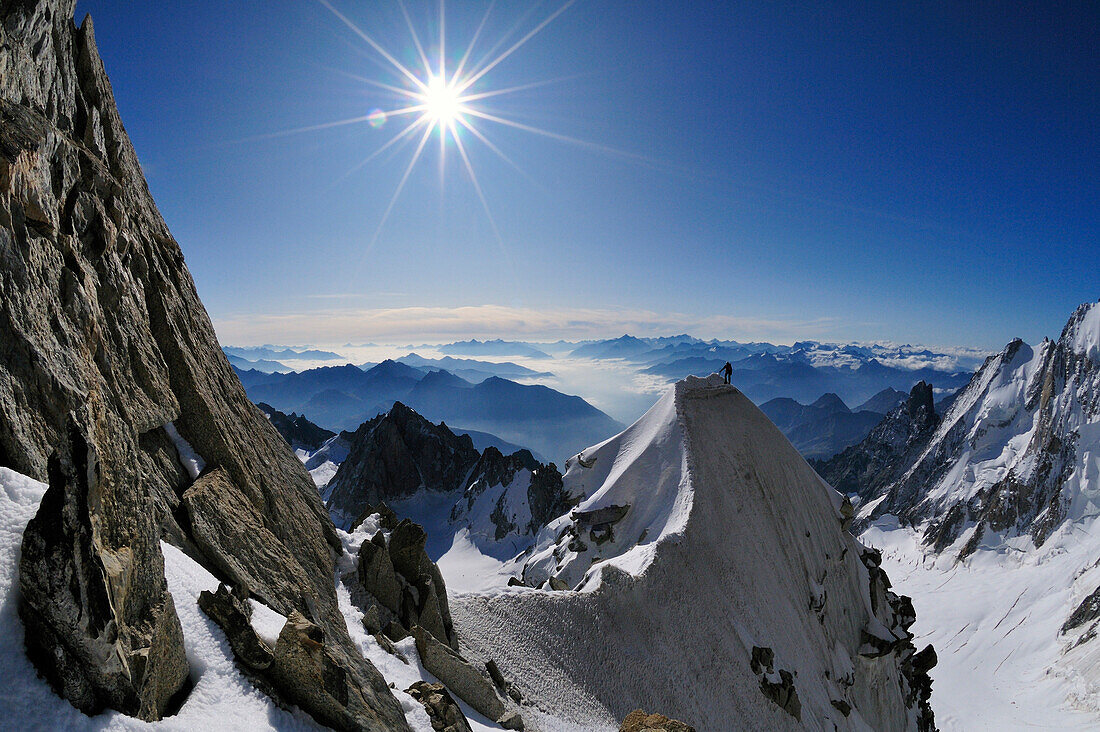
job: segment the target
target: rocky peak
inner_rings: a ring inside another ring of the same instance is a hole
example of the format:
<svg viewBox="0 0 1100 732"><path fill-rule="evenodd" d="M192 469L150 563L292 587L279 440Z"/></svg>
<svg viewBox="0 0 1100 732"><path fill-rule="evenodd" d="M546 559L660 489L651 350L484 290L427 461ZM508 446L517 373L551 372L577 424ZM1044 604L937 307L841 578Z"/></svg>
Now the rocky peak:
<svg viewBox="0 0 1100 732"><path fill-rule="evenodd" d="M498 541L513 533L533 537L539 529L574 506L580 497L571 496L564 490L562 476L554 463L544 465L535 460L529 451L523 449L506 457L492 445L484 451L481 459L471 472L463 496L452 509L451 521L470 520L478 513L476 505L491 488L498 487L503 488L493 500L488 519L492 526L492 539ZM526 472L526 485L520 485L516 479L522 470Z"/></svg>
<svg viewBox="0 0 1100 732"><path fill-rule="evenodd" d="M488 446L483 452L480 459L473 469L467 482L467 489L480 481L488 485L506 485L510 483L518 471L524 469L534 472L540 465L528 450L520 450L506 457L495 446Z"/></svg>
<svg viewBox="0 0 1100 732"><path fill-rule="evenodd" d="M288 444L295 449L304 449L310 452L318 450L325 442L337 434L311 422L303 415L299 415L293 412L288 415L263 402L256 405Z"/></svg>
<svg viewBox="0 0 1100 732"><path fill-rule="evenodd" d="M810 461L812 465L822 477L842 493L859 496L865 500L877 495L880 490L897 480L904 469L926 445L939 423L934 404L934 393L932 385L922 381L913 386L907 399L888 413L882 420L862 441L827 460Z"/></svg>
<svg viewBox="0 0 1100 732"><path fill-rule="evenodd" d="M420 489L442 493L463 489L471 469L481 457L468 435L456 435L444 424L435 425L402 403L397 401L387 414L379 416L361 425L354 434L348 456L329 484L328 508L346 526L367 507L384 501L390 502L411 496Z"/></svg>
<svg viewBox="0 0 1100 732"><path fill-rule="evenodd" d="M936 415L933 386L922 380L912 387L910 394L905 404L905 413L919 431L925 430L936 423Z"/></svg>
<svg viewBox="0 0 1100 732"><path fill-rule="evenodd" d="M555 464L543 465L526 449L507 455L492 445L479 454L468 435L456 435L443 423L436 425L398 401L390 412L361 425L354 435L348 455L326 489L328 509L339 525L350 528L381 503L393 504L423 492L454 495L444 521L455 527L469 527L471 537L484 551L493 552L507 536L513 542L499 552L512 557L514 544L529 543L542 526L568 510L577 501L563 490L562 477Z"/></svg>

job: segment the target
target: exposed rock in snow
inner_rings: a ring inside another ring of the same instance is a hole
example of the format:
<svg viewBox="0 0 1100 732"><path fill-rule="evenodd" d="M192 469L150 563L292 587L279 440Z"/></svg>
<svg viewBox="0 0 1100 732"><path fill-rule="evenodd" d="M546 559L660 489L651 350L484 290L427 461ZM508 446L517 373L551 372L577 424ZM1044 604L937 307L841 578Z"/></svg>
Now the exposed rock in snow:
<svg viewBox="0 0 1100 732"><path fill-rule="evenodd" d="M657 730L665 732L695 732L695 728L691 726L656 713L649 714L639 709L632 712L624 719L619 732L649 732Z"/></svg>
<svg viewBox="0 0 1100 732"><path fill-rule="evenodd" d="M286 616L294 609L306 610L317 601L310 590L304 569L298 562L293 551L265 526L263 518L249 502L223 469L217 468L202 476L183 493L182 502L187 512L192 539L210 564L234 584Z"/></svg>
<svg viewBox="0 0 1100 732"><path fill-rule="evenodd" d="M414 627L420 626L441 642L456 650L458 646L450 614L446 588L442 575L425 551L426 534L420 526L406 519L390 527L390 531L377 530L369 541L359 544L356 574L345 577L345 583L351 587L361 609L377 616L378 629L385 629L392 621L400 625L402 636L409 635ZM358 591L367 593L367 597L357 597Z"/></svg>
<svg viewBox="0 0 1100 732"><path fill-rule="evenodd" d="M324 630L297 611L293 611L288 617L274 648L274 659L268 672L280 694L310 713L318 722L338 730L367 730L392 724L390 720L380 718L376 711L377 700L387 688L385 679L371 666L372 675L365 677L359 673L360 664L349 663L349 658L331 643L326 643Z"/></svg>
<svg viewBox="0 0 1100 732"><path fill-rule="evenodd" d="M442 681L460 698L489 719L499 720L505 714L505 705L490 679L481 673L451 648L441 643L419 626L413 629L417 651L426 669Z"/></svg>
<svg viewBox="0 0 1100 732"><path fill-rule="evenodd" d="M260 672L268 670L275 658L272 649L275 643L268 638L261 638L254 627L252 621L253 607L242 597L238 597L224 584L220 584L216 592L205 590L200 593L198 603L203 612L217 623L225 634L236 657L244 666L252 671ZM239 591L242 595L247 593Z"/></svg>
<svg viewBox="0 0 1100 732"><path fill-rule="evenodd" d="M911 605L889 591L885 573L866 567L862 547L843 528L842 497L821 481L778 430L745 396L716 377L681 381L636 423L618 436L584 452L567 466L565 488L588 496L572 515L563 515L541 531L532 554L519 560L531 585L552 578L581 591L549 592L526 588L504 588L494 593L461 595L452 599L452 613L470 659L493 659L530 702L534 723L551 718L580 729L609 729L638 706L652 707L701 729L723 729L735 718L740 729L932 729L926 676L912 663ZM610 527L610 538L598 545L580 516ZM890 647L871 656L860 652L869 631ZM753 668L753 648L770 649L771 667Z"/></svg>
<svg viewBox="0 0 1100 732"><path fill-rule="evenodd" d="M27 630L27 654L54 689L86 714L96 714L109 707L150 721L169 713L175 697L184 690L190 673L184 652L183 637L173 600L166 588L154 517L135 509L133 496L106 481L99 458L75 425L48 463L50 483L39 510L24 532L20 565L21 615ZM90 496L99 509L89 509Z"/></svg>
<svg viewBox="0 0 1100 732"><path fill-rule="evenodd" d="M162 541L167 586L178 610L193 688L176 714L150 724L111 710L90 718L56 695L37 673L23 651L24 629L16 611L21 599L17 581L18 554L24 528L37 511L48 486L4 468L0 468L0 656L5 664L4 684L0 686L0 717L8 729L62 729L86 732L97 730L162 730L228 732L244 729L292 731L320 729L316 721L252 670L228 641L240 631L251 636L239 618L236 632L224 630L200 608L204 595L233 597L218 579L186 553ZM405 692L414 683L436 684L437 680L419 663L413 637L389 646L398 654L392 655L363 629L363 614L351 604L346 587L337 585L341 613L359 652L381 671L400 704L409 728L422 732L434 729L424 707ZM287 619L254 599L245 602L232 601L239 613L251 613L250 623L258 640L273 650ZM498 730L509 721L508 711L497 725L458 699L457 704L474 732ZM354 566L354 551L348 548L339 559L341 571ZM266 666L265 658L249 656L256 666ZM350 548L358 541L341 533ZM378 529L373 520L368 522L367 530ZM370 724L367 729L384 729L380 724Z"/></svg>
<svg viewBox="0 0 1100 732"><path fill-rule="evenodd" d="M451 696L444 685L439 683L433 684L423 681L417 681L405 691L422 704L423 704L430 717L433 729L443 732L471 732L470 726L459 706Z"/></svg>

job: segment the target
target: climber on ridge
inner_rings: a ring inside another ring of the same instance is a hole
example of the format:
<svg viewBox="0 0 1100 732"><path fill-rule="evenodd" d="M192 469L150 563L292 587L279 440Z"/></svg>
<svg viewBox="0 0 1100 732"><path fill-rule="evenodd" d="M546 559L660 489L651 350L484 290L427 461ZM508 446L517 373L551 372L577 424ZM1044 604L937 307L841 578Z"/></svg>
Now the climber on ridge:
<svg viewBox="0 0 1100 732"><path fill-rule="evenodd" d="M726 385L731 383L732 370L732 365L727 361L721 369L719 373L723 376L724 382Z"/></svg>

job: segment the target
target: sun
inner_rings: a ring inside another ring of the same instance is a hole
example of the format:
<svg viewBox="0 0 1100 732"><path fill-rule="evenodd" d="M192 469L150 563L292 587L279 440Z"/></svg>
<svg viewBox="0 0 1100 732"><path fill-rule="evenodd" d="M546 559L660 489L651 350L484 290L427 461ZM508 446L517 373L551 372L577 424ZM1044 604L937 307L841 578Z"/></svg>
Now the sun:
<svg viewBox="0 0 1100 732"><path fill-rule="evenodd" d="M418 96L424 107L424 115L432 122L441 127L452 127L457 122L461 122L461 116L465 110L461 93L455 83L448 83L443 76L432 76L428 81L423 90Z"/></svg>
<svg viewBox="0 0 1100 732"><path fill-rule="evenodd" d="M400 101L389 109L375 108L363 116L287 131L294 133L365 122L374 130L382 129L390 120L403 119L407 121L392 137L355 165L348 174L364 166L387 151L413 144L414 151L378 224L366 250L372 249L433 132L439 135L441 181L446 148L451 145L456 150L500 245L504 244L463 140L466 135L471 136L506 163L523 173L522 169L493 143L480 128L488 124L505 126L569 143L606 151L610 149L506 118L484 107L485 100L559 81L554 79L505 88L475 89L490 72L523 46L577 1L568 0L509 45L511 34L520 32L519 24L506 33L478 63L471 54L495 4L491 3L453 70L447 68L445 48L444 0L439 0L439 39L432 58L427 54L403 1L396 2L407 25L420 68L410 68L333 5L333 0L316 0L388 63L399 79L397 85L353 74L349 75L370 86L393 95Z"/></svg>

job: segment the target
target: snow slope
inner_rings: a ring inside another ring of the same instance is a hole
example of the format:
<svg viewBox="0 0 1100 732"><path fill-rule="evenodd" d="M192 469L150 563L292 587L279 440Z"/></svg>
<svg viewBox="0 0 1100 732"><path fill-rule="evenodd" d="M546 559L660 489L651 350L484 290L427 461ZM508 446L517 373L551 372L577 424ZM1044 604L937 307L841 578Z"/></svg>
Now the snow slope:
<svg viewBox="0 0 1100 732"><path fill-rule="evenodd" d="M526 569L529 581L551 575L581 590L553 592L526 587L452 597L452 615L468 656L494 659L538 710L531 715L549 729L611 729L636 706L656 710L704 729L728 729L733 719L739 729L916 729L916 714L903 700L906 684L894 654L875 659L860 655L864 629L884 632L893 621L880 606L877 620L871 610L872 583L860 558L861 546L841 527L840 496L815 475L786 439L743 394L717 379L689 378L673 387L646 415L620 435L571 459L567 474L570 488L582 481L590 495L573 513L630 504L628 512L612 526L613 539L597 547L578 531L588 549L574 552L557 534L577 526L577 519L564 516L542 531ZM773 649L776 668L792 672L801 708L801 722L764 695L750 662L754 646ZM830 702L835 699L852 705L847 718ZM810 609L815 601L824 605L820 613Z"/></svg>
<svg viewBox="0 0 1100 732"><path fill-rule="evenodd" d="M1028 533L1039 546L1065 521L1083 521L1100 514L1100 348L1100 303L1087 303L1076 309L1057 341L1045 340L1034 348L1016 339L997 355L990 357L949 409L928 444L900 480L885 490L885 498L868 517L890 513L900 516L904 523L920 526L929 541L940 551L964 535L968 540L958 548L964 554Z"/></svg>
<svg viewBox="0 0 1100 732"><path fill-rule="evenodd" d="M944 729L993 729L1023 726L1053 729L1100 729L1100 644L1094 640L1099 626L1093 616L1063 633L1063 627L1085 599L1100 591L1100 312L1100 302L1078 306L1057 341L1045 340L1034 348L1017 339L986 362L958 398L902 478L861 507L861 515L876 520L860 538L880 548L900 591L912 596L919 615L914 629L922 642L933 642L939 654L933 705Z"/></svg>
<svg viewBox="0 0 1100 732"><path fill-rule="evenodd" d="M1079 730L1100 728L1100 649L1087 642L1074 648L1088 625L1064 635L1059 630L1072 610L1100 583L1100 526L1067 524L1040 549L1029 548L1018 540L1002 551L980 550L960 564L951 556L930 553L913 530L900 527L891 517L878 522L860 538L883 551L883 563L899 592L912 596L918 618L913 628L918 644L933 643L940 661L931 674L934 680L932 702L939 727L945 731L1026 729Z"/></svg>

